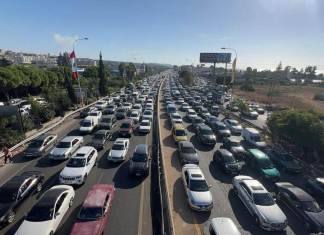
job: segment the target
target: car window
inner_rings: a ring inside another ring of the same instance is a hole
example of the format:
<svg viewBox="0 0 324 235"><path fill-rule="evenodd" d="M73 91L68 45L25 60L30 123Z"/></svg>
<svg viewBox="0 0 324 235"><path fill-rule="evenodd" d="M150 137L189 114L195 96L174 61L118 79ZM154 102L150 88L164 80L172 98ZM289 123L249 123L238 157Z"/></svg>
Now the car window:
<svg viewBox="0 0 324 235"><path fill-rule="evenodd" d="M103 210L104 208L104 212L108 212L107 211L109 207L109 195L107 195L105 199L104 206Z"/></svg>
<svg viewBox="0 0 324 235"><path fill-rule="evenodd" d="M94 156L95 150L93 150L89 155L87 159L87 163L91 161L92 157Z"/></svg>
<svg viewBox="0 0 324 235"><path fill-rule="evenodd" d="M186 183L188 186L189 178L187 171L185 171L184 175L185 173L185 177Z"/></svg>
<svg viewBox="0 0 324 235"><path fill-rule="evenodd" d="M209 230L210 235L217 235L214 230L212 226L213 225L210 225Z"/></svg>
<svg viewBox="0 0 324 235"><path fill-rule="evenodd" d="M63 203L65 198L66 198L67 194L68 193L63 193L57 201L56 205L55 206L55 213L57 213L60 209Z"/></svg>
<svg viewBox="0 0 324 235"><path fill-rule="evenodd" d="M79 140L78 139L74 139L72 142L72 146L73 146L79 142Z"/></svg>
<svg viewBox="0 0 324 235"><path fill-rule="evenodd" d="M252 198L252 194L249 188L247 187L246 186L242 181L240 184L244 191Z"/></svg>

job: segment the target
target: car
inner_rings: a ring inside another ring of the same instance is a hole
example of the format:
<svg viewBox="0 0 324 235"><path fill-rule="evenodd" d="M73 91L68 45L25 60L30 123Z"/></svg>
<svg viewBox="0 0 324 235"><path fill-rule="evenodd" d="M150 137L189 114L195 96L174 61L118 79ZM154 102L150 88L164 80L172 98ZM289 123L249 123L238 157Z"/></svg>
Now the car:
<svg viewBox="0 0 324 235"><path fill-rule="evenodd" d="M236 226L232 220L232 219L224 217L216 217L218 218L213 218L211 219L205 224L204 229L204 235L241 235L241 234Z"/></svg>
<svg viewBox="0 0 324 235"><path fill-rule="evenodd" d="M222 143L221 148L223 148L228 150L237 158L245 159L247 153L245 149L242 145L241 143L241 139L239 137L235 136L229 136L231 137L226 137L222 139Z"/></svg>
<svg viewBox="0 0 324 235"><path fill-rule="evenodd" d="M84 118L89 115L90 112L96 110L96 108L94 107L90 107L86 108L80 111L80 118Z"/></svg>
<svg viewBox="0 0 324 235"><path fill-rule="evenodd" d="M281 151L278 149L273 148L269 148L265 150L267 154L270 158L273 163L281 169L289 173L297 173L295 174L301 173L303 169L302 167L296 159L294 159L292 155L285 151Z"/></svg>
<svg viewBox="0 0 324 235"><path fill-rule="evenodd" d="M149 110L153 111L154 109L154 104L148 103L145 105L145 110Z"/></svg>
<svg viewBox="0 0 324 235"><path fill-rule="evenodd" d="M125 108L127 112L131 110L132 108L132 104L127 102L126 102L124 103L123 103L122 107Z"/></svg>
<svg viewBox="0 0 324 235"><path fill-rule="evenodd" d="M274 166L267 154L258 149L248 149L247 151L246 160L247 164L255 171L259 174L265 179L274 182L279 181L280 177L280 174L278 170Z"/></svg>
<svg viewBox="0 0 324 235"><path fill-rule="evenodd" d="M111 148L111 149L108 154L107 159L109 161L116 162L120 162L125 160L129 147L129 139L125 138L117 138Z"/></svg>
<svg viewBox="0 0 324 235"><path fill-rule="evenodd" d="M213 200L212 195L210 191L210 186L207 182L201 169L197 165L193 164L185 164L182 168L182 180L187 198L188 203L191 209L198 211L210 211L213 207Z"/></svg>
<svg viewBox="0 0 324 235"><path fill-rule="evenodd" d="M180 108L181 111L186 112L189 110L187 109L191 109L191 106L187 103L183 103Z"/></svg>
<svg viewBox="0 0 324 235"><path fill-rule="evenodd" d="M103 149L105 147L105 143L110 139L111 135L110 131L104 129L100 129L102 130L99 130L95 133L93 138L92 139L92 146L93 146L97 149Z"/></svg>
<svg viewBox="0 0 324 235"><path fill-rule="evenodd" d="M54 235L60 223L65 215L73 204L73 201L75 196L75 192L72 186L66 185L56 185L51 188L45 192L32 208L27 214L22 223L14 235L33 235L37 234L44 235Z"/></svg>
<svg viewBox="0 0 324 235"><path fill-rule="evenodd" d="M276 203L272 196L266 189L259 181L254 179L249 176L239 175L234 177L232 181L234 193L238 196L246 208L253 217L256 224L264 230L269 231L282 231L286 229L287 225L287 219L285 215L280 208Z"/></svg>
<svg viewBox="0 0 324 235"><path fill-rule="evenodd" d="M143 119L147 118L148 119L152 121L153 121L153 111L151 110L144 110L143 114L142 115Z"/></svg>
<svg viewBox="0 0 324 235"><path fill-rule="evenodd" d="M141 133L150 133L151 129L151 121L149 120L142 120L138 128L138 131Z"/></svg>
<svg viewBox="0 0 324 235"><path fill-rule="evenodd" d="M108 102L104 100L100 100L102 101L98 101L95 105L95 106L98 110L102 110L106 108L108 104Z"/></svg>
<svg viewBox="0 0 324 235"><path fill-rule="evenodd" d="M217 137L220 137L220 139L228 137L232 136L231 135L231 131L229 129L223 122L219 121L218 122L214 122L210 123L210 126L215 133L216 133Z"/></svg>
<svg viewBox="0 0 324 235"><path fill-rule="evenodd" d="M200 111L199 114L203 119L207 120L211 115L208 110L208 109L203 107Z"/></svg>
<svg viewBox="0 0 324 235"><path fill-rule="evenodd" d="M246 109L248 110L243 110L240 112L242 117L248 118L250 119L254 119L256 120L258 118L259 114L255 111L252 109Z"/></svg>
<svg viewBox="0 0 324 235"><path fill-rule="evenodd" d="M134 104L132 108L132 111L137 111L141 113L142 111L142 105L140 104Z"/></svg>
<svg viewBox="0 0 324 235"><path fill-rule="evenodd" d="M120 137L126 137L130 138L132 136L134 127L134 123L132 119L127 119L123 120L120 126L119 132L118 133Z"/></svg>
<svg viewBox="0 0 324 235"><path fill-rule="evenodd" d="M266 147L266 144L263 140L262 142L261 136L259 132L259 131L254 128L244 128L242 132L242 136L246 144L256 148L263 149Z"/></svg>
<svg viewBox="0 0 324 235"><path fill-rule="evenodd" d="M27 171L19 175L14 176L3 184L0 188L0 224L9 224L13 222L15 218L17 210L24 201L24 200L30 196L34 193L38 193L42 190L44 179L44 174L38 171Z"/></svg>
<svg viewBox="0 0 324 235"><path fill-rule="evenodd" d="M111 130L115 125L116 121L116 117L113 115L103 115L101 120L99 124L100 128L105 129Z"/></svg>
<svg viewBox="0 0 324 235"><path fill-rule="evenodd" d="M240 126L239 122L233 119L227 119L223 120L224 124L230 129L231 133L232 134L237 135L241 135L241 133L243 129L241 125Z"/></svg>
<svg viewBox="0 0 324 235"><path fill-rule="evenodd" d="M260 107L258 108L255 109L255 110L259 115L263 115L265 113L265 109L264 109Z"/></svg>
<svg viewBox="0 0 324 235"><path fill-rule="evenodd" d="M216 144L216 137L213 132L211 128L208 126L204 124L201 124L197 126L197 128L196 135L200 144L204 145L213 146Z"/></svg>
<svg viewBox="0 0 324 235"><path fill-rule="evenodd" d="M25 151L25 152L24 156L28 158L35 157L44 156L55 146L57 139L57 135L55 134L42 134L42 135L35 139L30 143Z"/></svg>
<svg viewBox="0 0 324 235"><path fill-rule="evenodd" d="M194 129L196 132L199 125L200 127L200 125L205 123L205 120L202 118L198 116L196 117L194 117L191 122L193 127L194 127Z"/></svg>
<svg viewBox="0 0 324 235"><path fill-rule="evenodd" d="M213 105L212 107L211 105L210 111L211 115L213 115L218 116L220 112L220 109L218 105Z"/></svg>
<svg viewBox="0 0 324 235"><path fill-rule="evenodd" d="M213 162L219 165L223 171L224 172L230 174L236 175L239 174L242 168L242 163L237 160L232 153L225 149L218 149L214 152L213 157Z"/></svg>
<svg viewBox="0 0 324 235"><path fill-rule="evenodd" d="M138 144L136 146L132 156L130 160L129 167L129 173L130 175L139 176L148 176L149 174L149 163L151 158L150 157L148 146L147 144Z"/></svg>
<svg viewBox="0 0 324 235"><path fill-rule="evenodd" d="M320 208L318 204L315 199L302 189L295 186L290 183L286 182L279 182L274 185L276 185L276 195L277 201L281 202L286 205L288 209L289 209L297 216L300 221L308 231L315 233L324 233L324 210Z"/></svg>
<svg viewBox="0 0 324 235"><path fill-rule="evenodd" d="M95 124L98 125L102 117L102 112L98 110L93 110L95 111L91 111L89 114L89 116L94 118L95 120Z"/></svg>
<svg viewBox="0 0 324 235"><path fill-rule="evenodd" d="M60 184L79 185L84 184L89 174L92 169L96 164L98 156L98 152L97 151L94 147L90 146L82 146L68 161L66 165L60 173L59 178Z"/></svg>
<svg viewBox="0 0 324 235"><path fill-rule="evenodd" d="M186 130L182 124L175 124L174 126L173 124L172 131L172 135L175 142L178 143L180 141L187 141L187 134Z"/></svg>
<svg viewBox="0 0 324 235"><path fill-rule="evenodd" d="M96 120L95 118L91 116L88 116L80 122L79 133L81 134L92 133L96 127L97 125Z"/></svg>
<svg viewBox="0 0 324 235"><path fill-rule="evenodd" d="M140 119L140 113L137 111L132 111L129 117L131 119L135 122L133 123L138 123Z"/></svg>
<svg viewBox="0 0 324 235"><path fill-rule="evenodd" d="M126 118L127 112L126 108L125 108L121 107L123 108L118 108L116 111L115 115L117 119L122 119Z"/></svg>
<svg viewBox="0 0 324 235"><path fill-rule="evenodd" d="M212 124L219 121L219 118L215 116L211 115L206 119L206 124L210 126L210 128Z"/></svg>
<svg viewBox="0 0 324 235"><path fill-rule="evenodd" d="M76 222L73 225L70 235L100 235L104 234L107 225L109 221L110 212L115 194L115 188L113 185L103 184L96 184L91 187L88 193L77 216Z"/></svg>
<svg viewBox="0 0 324 235"><path fill-rule="evenodd" d="M311 178L307 179L305 186L306 191L308 192L316 198L322 203L324 203L324 178L322 177L323 178L317 177L319 178Z"/></svg>
<svg viewBox="0 0 324 235"><path fill-rule="evenodd" d="M189 164L194 164L198 165L199 163L199 155L198 155L196 150L192 143L189 141L180 141L178 144L178 151L179 159L182 165Z"/></svg>
<svg viewBox="0 0 324 235"><path fill-rule="evenodd" d="M83 142L84 141L82 136L66 136L52 149L49 155L49 159L54 160L64 160L70 158L78 148L82 146Z"/></svg>
<svg viewBox="0 0 324 235"><path fill-rule="evenodd" d="M193 122L192 121L196 116L197 118L197 114L196 111L192 109L188 109L186 115L187 118L189 122Z"/></svg>

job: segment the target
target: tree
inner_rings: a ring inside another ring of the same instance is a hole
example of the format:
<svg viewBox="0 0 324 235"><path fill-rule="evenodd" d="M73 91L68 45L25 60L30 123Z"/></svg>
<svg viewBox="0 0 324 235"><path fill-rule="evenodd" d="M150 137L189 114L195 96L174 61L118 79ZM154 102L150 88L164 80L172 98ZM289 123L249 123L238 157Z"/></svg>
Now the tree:
<svg viewBox="0 0 324 235"><path fill-rule="evenodd" d="M69 56L68 52L64 52L63 55L60 53L57 59L57 62L58 66L68 66L70 65Z"/></svg>
<svg viewBox="0 0 324 235"><path fill-rule="evenodd" d="M133 63L129 63L126 68L126 72L128 80L129 81L133 81L134 78L136 73L136 67Z"/></svg>
<svg viewBox="0 0 324 235"><path fill-rule="evenodd" d="M119 71L120 77L124 77L124 73L126 72L126 67L127 67L125 63L123 62L121 62L118 67Z"/></svg>
<svg viewBox="0 0 324 235"><path fill-rule="evenodd" d="M4 57L3 56L0 60L0 67L6 67L12 64L12 62L8 60Z"/></svg>
<svg viewBox="0 0 324 235"><path fill-rule="evenodd" d="M92 66L90 67L89 67L86 69L85 70L82 75L84 76L82 77L91 78L98 78L98 68L96 66Z"/></svg>
<svg viewBox="0 0 324 235"><path fill-rule="evenodd" d="M77 99L72 83L71 73L69 68L67 67L63 67L63 71L65 83L66 91L67 89L68 96L73 103L77 103Z"/></svg>
<svg viewBox="0 0 324 235"><path fill-rule="evenodd" d="M102 55L100 51L99 60L98 74L99 78L99 93L102 97L103 96L107 95L108 91L108 82L104 66L102 59Z"/></svg>
<svg viewBox="0 0 324 235"><path fill-rule="evenodd" d="M184 70L183 70L179 72L179 76L182 80L185 85L189 86L193 85L194 81L194 79L193 75L190 71Z"/></svg>

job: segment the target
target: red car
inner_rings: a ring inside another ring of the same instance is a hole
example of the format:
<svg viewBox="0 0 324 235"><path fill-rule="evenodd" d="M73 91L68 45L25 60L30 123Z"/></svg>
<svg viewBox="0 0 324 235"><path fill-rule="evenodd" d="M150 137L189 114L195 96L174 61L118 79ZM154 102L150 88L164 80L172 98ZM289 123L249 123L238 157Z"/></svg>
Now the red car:
<svg viewBox="0 0 324 235"><path fill-rule="evenodd" d="M114 198L115 189L113 185L103 184L96 184L90 189L78 215L77 220L74 224L70 235L102 235L108 222L109 216L109 211L111 207L113 198Z"/></svg>

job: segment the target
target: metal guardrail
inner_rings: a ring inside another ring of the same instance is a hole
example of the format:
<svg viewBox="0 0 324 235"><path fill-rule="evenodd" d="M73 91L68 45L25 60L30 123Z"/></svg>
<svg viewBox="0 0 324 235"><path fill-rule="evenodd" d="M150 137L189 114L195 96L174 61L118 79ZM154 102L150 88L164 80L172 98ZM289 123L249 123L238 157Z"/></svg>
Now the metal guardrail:
<svg viewBox="0 0 324 235"><path fill-rule="evenodd" d="M20 147L31 141L45 133L49 132L50 131L62 123L68 118L73 115L83 110L84 109L89 107L93 105L99 101L100 100L98 100L94 102L76 110L72 112L65 116L57 122L41 131L27 138L15 145L10 148L10 150L11 152ZM0 158L4 157L4 153L0 153ZM102 99L106 98L107 97L103 97Z"/></svg>

